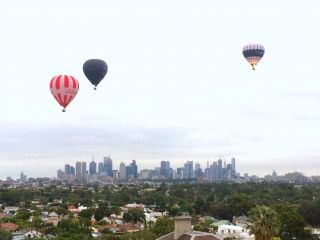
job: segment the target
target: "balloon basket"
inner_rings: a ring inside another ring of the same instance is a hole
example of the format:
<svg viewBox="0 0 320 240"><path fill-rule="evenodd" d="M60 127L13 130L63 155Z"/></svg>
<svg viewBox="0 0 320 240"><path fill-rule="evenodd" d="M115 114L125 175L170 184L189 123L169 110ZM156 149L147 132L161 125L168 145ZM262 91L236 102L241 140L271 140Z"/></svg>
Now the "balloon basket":
<svg viewBox="0 0 320 240"><path fill-rule="evenodd" d="M64 110L63 108L62 112L66 112L65 108Z"/></svg>

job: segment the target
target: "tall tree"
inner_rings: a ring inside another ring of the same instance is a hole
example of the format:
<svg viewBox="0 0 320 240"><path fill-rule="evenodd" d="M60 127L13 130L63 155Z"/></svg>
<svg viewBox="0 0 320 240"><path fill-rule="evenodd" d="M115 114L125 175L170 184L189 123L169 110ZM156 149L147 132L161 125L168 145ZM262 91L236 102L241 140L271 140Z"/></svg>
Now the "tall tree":
<svg viewBox="0 0 320 240"><path fill-rule="evenodd" d="M278 235L280 225L279 218L276 212L276 211L269 207L265 206L255 206L257 207L251 209L249 212L249 216L251 224L250 227L250 232L255 235L255 240L269 240Z"/></svg>

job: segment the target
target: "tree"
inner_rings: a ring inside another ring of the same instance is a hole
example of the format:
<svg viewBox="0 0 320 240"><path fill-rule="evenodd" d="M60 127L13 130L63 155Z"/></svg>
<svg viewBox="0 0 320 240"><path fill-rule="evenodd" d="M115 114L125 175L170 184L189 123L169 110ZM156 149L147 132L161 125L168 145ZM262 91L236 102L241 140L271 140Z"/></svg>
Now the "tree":
<svg viewBox="0 0 320 240"><path fill-rule="evenodd" d="M145 224L146 222L145 215L143 210L136 208L132 208L134 209L129 209L129 211L124 213L123 216L123 220L127 222L138 223L138 222L143 223Z"/></svg>
<svg viewBox="0 0 320 240"><path fill-rule="evenodd" d="M277 212L279 216L280 222L280 227L279 236L280 234L282 240L301 239L313 239L310 232L304 229L307 225L305 221L302 216L298 213L297 208L291 206L285 205L277 205L273 207Z"/></svg>
<svg viewBox="0 0 320 240"><path fill-rule="evenodd" d="M82 210L79 214L79 217L88 218L86 219L91 219L91 218L93 214L93 209L90 208Z"/></svg>
<svg viewBox="0 0 320 240"><path fill-rule="evenodd" d="M171 232L174 230L174 221L171 219L167 217L161 217L163 218L158 218L156 222L152 228L152 232L158 237L162 236Z"/></svg>
<svg viewBox="0 0 320 240"><path fill-rule="evenodd" d="M13 238L12 234L10 232L3 230L0 229L0 240L12 240Z"/></svg>
<svg viewBox="0 0 320 240"><path fill-rule="evenodd" d="M250 228L250 232L255 235L255 239L258 240L270 240L271 238L278 235L280 224L279 219L277 214L276 211L269 207L265 206L255 206L257 207L253 208L249 211L249 218L251 223Z"/></svg>

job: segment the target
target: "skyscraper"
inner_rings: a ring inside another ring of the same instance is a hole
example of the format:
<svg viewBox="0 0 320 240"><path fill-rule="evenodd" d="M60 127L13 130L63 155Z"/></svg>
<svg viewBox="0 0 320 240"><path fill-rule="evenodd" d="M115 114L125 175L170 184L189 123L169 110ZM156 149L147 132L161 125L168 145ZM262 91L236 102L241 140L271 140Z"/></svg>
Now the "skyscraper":
<svg viewBox="0 0 320 240"><path fill-rule="evenodd" d="M98 165L98 173L102 173L104 169L104 165L103 162L99 162Z"/></svg>
<svg viewBox="0 0 320 240"><path fill-rule="evenodd" d="M95 161L91 161L93 162L90 162L89 167L89 174L92 175L96 174L97 166L96 162Z"/></svg>
<svg viewBox="0 0 320 240"><path fill-rule="evenodd" d="M110 154L108 157L104 157L104 162L103 160L104 166L104 172L105 172L107 176L111 176L111 177L113 176L112 169L113 171L112 164L112 159L110 158Z"/></svg>
<svg viewBox="0 0 320 240"><path fill-rule="evenodd" d="M27 181L27 177L22 171L20 174L20 181L22 182L26 182Z"/></svg>
<svg viewBox="0 0 320 240"><path fill-rule="evenodd" d="M75 175L75 168L72 166L70 166L70 173L71 175Z"/></svg>
<svg viewBox="0 0 320 240"><path fill-rule="evenodd" d="M166 162L165 161L161 161L160 166L160 175L165 176L166 176Z"/></svg>
<svg viewBox="0 0 320 240"><path fill-rule="evenodd" d="M84 177L87 175L87 163L86 162L82 162L81 172L81 176Z"/></svg>
<svg viewBox="0 0 320 240"><path fill-rule="evenodd" d="M126 180L130 180L134 179L133 167L131 164L128 166L126 166Z"/></svg>
<svg viewBox="0 0 320 240"><path fill-rule="evenodd" d="M66 175L70 175L71 173L71 166L69 164L65 164L65 173Z"/></svg>
<svg viewBox="0 0 320 240"><path fill-rule="evenodd" d="M119 172L119 180L125 181L126 179L126 167L124 162L122 162L120 163Z"/></svg>
<svg viewBox="0 0 320 240"><path fill-rule="evenodd" d="M136 179L138 178L138 166L136 164L136 160L132 160L132 163L130 164L132 167L133 174L133 178Z"/></svg>
<svg viewBox="0 0 320 240"><path fill-rule="evenodd" d="M185 174L184 178L192 178L194 177L193 168L193 161L187 161L187 163L185 163L184 168L184 176Z"/></svg>
<svg viewBox="0 0 320 240"><path fill-rule="evenodd" d="M220 180L221 179L223 174L223 170L221 169L223 169L222 164L222 159L218 159L218 178L216 179Z"/></svg>
<svg viewBox="0 0 320 240"><path fill-rule="evenodd" d="M81 168L82 170L81 162L76 162L76 177L79 178L81 177L82 172Z"/></svg>
<svg viewBox="0 0 320 240"><path fill-rule="evenodd" d="M236 173L235 158L231 158L232 171L235 173Z"/></svg>
<svg viewBox="0 0 320 240"><path fill-rule="evenodd" d="M65 179L65 174L60 168L57 172L57 178L60 179Z"/></svg>

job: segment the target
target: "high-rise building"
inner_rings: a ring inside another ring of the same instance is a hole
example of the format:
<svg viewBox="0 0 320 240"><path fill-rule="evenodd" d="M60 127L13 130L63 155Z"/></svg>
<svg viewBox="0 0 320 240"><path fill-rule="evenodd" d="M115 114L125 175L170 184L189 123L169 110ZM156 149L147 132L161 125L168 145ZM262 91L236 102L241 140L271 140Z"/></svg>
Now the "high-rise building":
<svg viewBox="0 0 320 240"><path fill-rule="evenodd" d="M170 170L170 161L161 161L160 166L160 175L165 176L163 177L169 178L171 174L169 173L171 173Z"/></svg>
<svg viewBox="0 0 320 240"><path fill-rule="evenodd" d="M165 161L161 161L160 164L160 175L165 176L166 176L166 162Z"/></svg>
<svg viewBox="0 0 320 240"><path fill-rule="evenodd" d="M20 181L22 182L26 182L27 181L27 177L22 171L20 174Z"/></svg>
<svg viewBox="0 0 320 240"><path fill-rule="evenodd" d="M103 162L99 162L98 165L98 173L102 173L104 170L104 166Z"/></svg>
<svg viewBox="0 0 320 240"><path fill-rule="evenodd" d="M79 178L81 177L82 171L82 167L81 162L76 162L76 177Z"/></svg>
<svg viewBox="0 0 320 240"><path fill-rule="evenodd" d="M92 175L96 174L97 166L96 162L95 161L91 161L93 162L90 162L89 167L89 174Z"/></svg>
<svg viewBox="0 0 320 240"><path fill-rule="evenodd" d="M134 178L134 170L132 165L131 164L128 166L126 166L126 180L133 180Z"/></svg>
<svg viewBox="0 0 320 240"><path fill-rule="evenodd" d="M235 158L231 158L232 171L235 173L236 173Z"/></svg>
<svg viewBox="0 0 320 240"><path fill-rule="evenodd" d="M222 159L218 159L218 178L216 179L220 180L221 179L223 174L223 170L221 169L223 169L222 164Z"/></svg>
<svg viewBox="0 0 320 240"><path fill-rule="evenodd" d="M126 179L126 167L124 162L122 162L120 163L119 172L119 180L125 181Z"/></svg>
<svg viewBox="0 0 320 240"><path fill-rule="evenodd" d="M71 166L69 164L65 164L65 173L66 175L70 175L71 173Z"/></svg>
<svg viewBox="0 0 320 240"><path fill-rule="evenodd" d="M193 161L187 161L187 163L185 163L184 168L184 178L192 178L194 177L193 166Z"/></svg>
<svg viewBox="0 0 320 240"><path fill-rule="evenodd" d="M81 176L84 177L87 175L87 163L86 162L82 162L81 172Z"/></svg>
<svg viewBox="0 0 320 240"><path fill-rule="evenodd" d="M112 169L113 171L112 164L112 159L110 158L110 154L108 157L104 157L103 163L104 165L104 171L102 172L105 172L107 176L111 176L111 177L113 176Z"/></svg>
<svg viewBox="0 0 320 240"><path fill-rule="evenodd" d="M65 179L65 174L60 168L57 172L57 178L60 179Z"/></svg>
<svg viewBox="0 0 320 240"><path fill-rule="evenodd" d="M177 178L179 179L183 179L184 178L184 174L185 172L183 167L179 168L177 168Z"/></svg>
<svg viewBox="0 0 320 240"><path fill-rule="evenodd" d="M70 173L71 175L75 175L75 168L72 166L70 166Z"/></svg>
<svg viewBox="0 0 320 240"><path fill-rule="evenodd" d="M138 177L138 167L136 163L136 160L132 160L132 163L129 165L132 166L133 176L134 179L137 179Z"/></svg>

